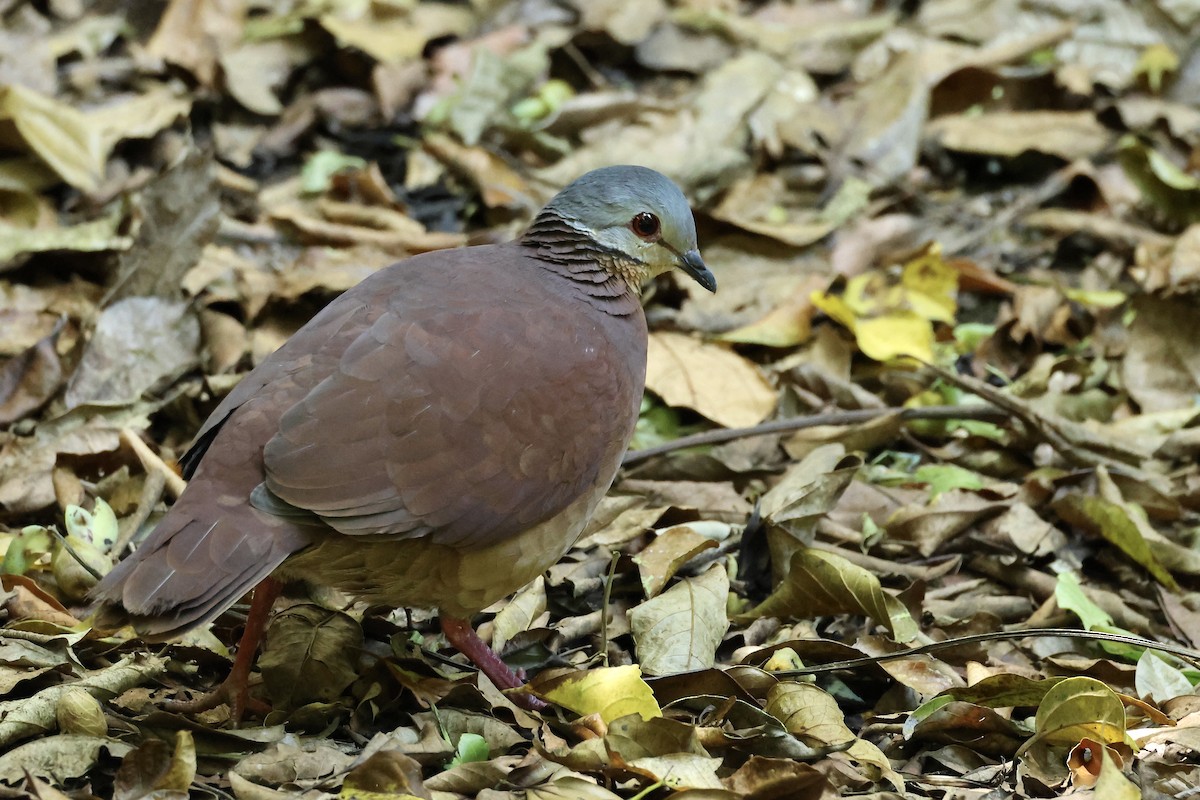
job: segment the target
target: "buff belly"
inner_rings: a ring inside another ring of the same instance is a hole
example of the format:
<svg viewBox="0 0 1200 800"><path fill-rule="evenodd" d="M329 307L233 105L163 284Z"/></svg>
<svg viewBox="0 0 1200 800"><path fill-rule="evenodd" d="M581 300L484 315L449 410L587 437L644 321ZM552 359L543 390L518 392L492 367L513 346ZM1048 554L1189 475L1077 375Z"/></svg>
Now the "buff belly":
<svg viewBox="0 0 1200 800"><path fill-rule="evenodd" d="M327 535L315 546L289 559L275 574L285 580L304 580L333 587L373 603L395 606L435 607L451 616L468 617L521 588L558 561L575 542L605 491L598 491L582 497L557 516L518 535L483 548L463 549L437 545L425 540L373 541L342 535Z"/></svg>

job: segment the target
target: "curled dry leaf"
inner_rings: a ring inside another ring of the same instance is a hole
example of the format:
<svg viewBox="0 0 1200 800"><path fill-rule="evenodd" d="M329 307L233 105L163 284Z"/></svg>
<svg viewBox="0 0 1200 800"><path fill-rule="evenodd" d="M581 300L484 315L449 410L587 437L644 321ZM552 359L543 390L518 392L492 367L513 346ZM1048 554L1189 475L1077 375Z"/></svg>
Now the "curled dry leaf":
<svg viewBox="0 0 1200 800"><path fill-rule="evenodd" d="M809 618L829 613L859 613L868 615L888 629L897 642L907 642L914 638L918 631L916 622L900 600L884 591L877 578L867 571L832 553L804 548L793 553L787 577L779 587L747 616L754 618L768 616Z"/></svg>
<svg viewBox="0 0 1200 800"><path fill-rule="evenodd" d="M649 545L634 557L646 596L651 599L659 593L680 567L705 550L717 547L717 541L697 531L693 526L679 525L660 531Z"/></svg>
<svg viewBox="0 0 1200 800"><path fill-rule="evenodd" d="M358 675L357 662L362 643L362 630L358 623L346 614L306 604L291 607L277 616L269 629L263 653L258 662L268 694L276 707L294 708L313 701L329 701L337 697Z"/></svg>
<svg viewBox="0 0 1200 800"><path fill-rule="evenodd" d="M53 331L21 354L4 362L0 369L0 426L7 425L34 411L47 401L61 386L65 376L56 347L57 342L66 321L60 318Z"/></svg>

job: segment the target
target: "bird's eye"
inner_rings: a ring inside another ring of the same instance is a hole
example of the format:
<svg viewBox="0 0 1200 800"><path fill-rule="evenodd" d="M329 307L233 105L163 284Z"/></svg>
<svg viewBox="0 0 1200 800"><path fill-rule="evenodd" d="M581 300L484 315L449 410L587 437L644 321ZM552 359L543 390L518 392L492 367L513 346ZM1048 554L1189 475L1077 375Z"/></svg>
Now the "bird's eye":
<svg viewBox="0 0 1200 800"><path fill-rule="evenodd" d="M630 227L633 232L642 239L649 240L655 239L660 232L661 228L659 217L649 212L640 212L634 216L630 222Z"/></svg>

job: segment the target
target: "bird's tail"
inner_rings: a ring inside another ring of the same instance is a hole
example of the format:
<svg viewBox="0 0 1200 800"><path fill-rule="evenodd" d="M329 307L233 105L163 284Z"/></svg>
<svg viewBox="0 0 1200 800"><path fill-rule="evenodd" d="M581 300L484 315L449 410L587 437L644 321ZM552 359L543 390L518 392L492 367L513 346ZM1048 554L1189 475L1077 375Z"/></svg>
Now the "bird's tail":
<svg viewBox="0 0 1200 800"><path fill-rule="evenodd" d="M280 565L290 555L312 544L313 531L247 508L222 509L219 502L206 502L201 507L185 498L178 503L138 549L122 561L90 591L89 598L99 604L95 619L96 628L111 630L130 623L148 642L173 639L190 629L213 620ZM226 512L214 519L213 509Z"/></svg>

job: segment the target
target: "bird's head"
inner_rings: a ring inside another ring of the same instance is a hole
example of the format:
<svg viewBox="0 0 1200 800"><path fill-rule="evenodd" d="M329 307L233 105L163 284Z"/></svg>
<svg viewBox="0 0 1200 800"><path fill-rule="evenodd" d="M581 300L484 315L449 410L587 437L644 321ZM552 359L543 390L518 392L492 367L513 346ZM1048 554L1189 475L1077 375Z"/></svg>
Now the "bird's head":
<svg viewBox="0 0 1200 800"><path fill-rule="evenodd" d="M588 172L570 184L548 202L526 234L525 241L531 244L544 245L553 253L569 258L566 248L575 247L584 255L592 257L624 278L636 289L647 279L677 267L710 291L715 291L717 281L699 254L694 218L686 198L675 183L655 170L636 166L612 166Z"/></svg>

